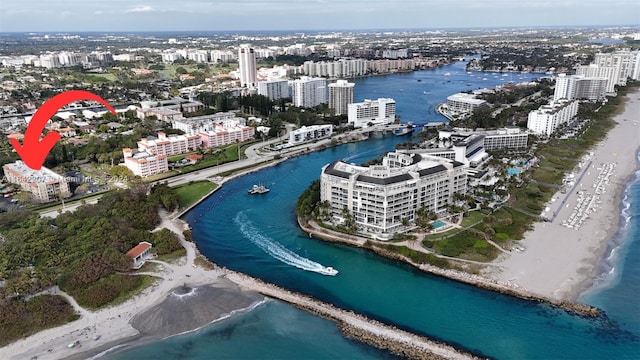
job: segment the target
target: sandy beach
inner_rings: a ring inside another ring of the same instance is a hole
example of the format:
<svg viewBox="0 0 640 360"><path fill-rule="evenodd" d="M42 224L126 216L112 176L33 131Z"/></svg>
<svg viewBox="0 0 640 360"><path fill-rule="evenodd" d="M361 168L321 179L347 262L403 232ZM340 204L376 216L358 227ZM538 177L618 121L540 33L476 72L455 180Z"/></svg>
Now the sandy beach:
<svg viewBox="0 0 640 360"><path fill-rule="evenodd" d="M182 221L171 219L168 214L162 213L163 222L156 229L167 228L177 233L182 244L187 250L187 255L173 264L150 259L158 265L153 272L144 273L158 278L154 284L124 303L96 311L90 311L82 308L69 296L57 288L51 289L49 293L61 295L67 298L81 316L78 320L62 326L42 331L0 348L0 359L85 359L119 351L124 348L196 330L236 312L251 309L268 300L267 296L287 302L313 313L335 321L348 334L376 347L384 348L411 358L456 359L469 359L474 357L451 347L395 328L316 300L223 268L207 269L195 265L194 261L197 251L195 244L185 241L182 232L187 224ZM78 341L79 345L72 348L67 346Z"/></svg>
<svg viewBox="0 0 640 360"><path fill-rule="evenodd" d="M555 212L557 217L551 222L537 222L533 227L517 245L525 249L502 255L493 263L499 266L486 269L484 275L495 280L513 283L530 292L555 299L575 301L581 293L592 285L606 250L608 242L618 229L622 191L631 177L640 167L637 160L637 153L640 147L640 89L627 96L624 110L614 118L617 124L608 134L606 138L592 150L589 158L579 170L574 172L576 181L575 188L565 193L558 192L547 205L550 209L543 215L551 215Z"/></svg>
<svg viewBox="0 0 640 360"><path fill-rule="evenodd" d="M185 224L178 220L173 222L163 213L163 221L157 228L168 228L176 233L187 250L187 256L177 263L173 264L158 261L157 271L146 274L155 276L159 279L151 286L132 298L119 305L95 311L89 311L78 306L76 302L58 289L52 289L51 292L63 295L69 299L81 317L77 320L62 326L42 331L8 345L0 349L0 359L55 359L68 358L107 345L111 346L126 339L131 339L141 335L140 331L133 327L130 322L138 314L148 310L159 304L175 289L186 284L192 287L212 284L230 289L238 287L221 278L220 270L209 270L194 266L194 260L196 253L195 244L185 241L182 234ZM80 347L69 348L68 344L80 341ZM98 341L93 339L99 335ZM205 321L216 320L212 318Z"/></svg>

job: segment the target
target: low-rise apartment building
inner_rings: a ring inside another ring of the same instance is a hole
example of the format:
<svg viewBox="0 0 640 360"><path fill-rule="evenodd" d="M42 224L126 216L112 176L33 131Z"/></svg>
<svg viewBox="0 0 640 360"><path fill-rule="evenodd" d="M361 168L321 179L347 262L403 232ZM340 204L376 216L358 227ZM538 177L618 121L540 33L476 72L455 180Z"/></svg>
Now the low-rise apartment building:
<svg viewBox="0 0 640 360"><path fill-rule="evenodd" d="M289 133L289 139L287 145L287 147L298 145L306 142L320 139L330 137L333 131L333 125L322 125L304 126L299 129L294 130Z"/></svg>
<svg viewBox="0 0 640 360"><path fill-rule="evenodd" d="M124 164L134 175L144 177L165 172L169 170L167 156L159 153L158 155L150 153L143 149L134 149L126 148L123 149L124 159Z"/></svg>
<svg viewBox="0 0 640 360"><path fill-rule="evenodd" d="M32 198L36 202L44 203L68 197L71 195L67 180L62 176L43 166L40 170L35 170L28 167L23 161L19 160L15 162L3 165L4 174L8 182L20 185L22 190L31 193Z"/></svg>

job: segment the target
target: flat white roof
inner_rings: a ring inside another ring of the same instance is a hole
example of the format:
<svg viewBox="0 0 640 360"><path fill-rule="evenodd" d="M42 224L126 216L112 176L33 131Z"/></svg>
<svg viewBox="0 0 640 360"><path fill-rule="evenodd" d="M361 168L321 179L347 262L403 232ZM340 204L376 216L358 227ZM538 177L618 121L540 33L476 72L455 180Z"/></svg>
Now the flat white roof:
<svg viewBox="0 0 640 360"><path fill-rule="evenodd" d="M36 183L52 182L56 182L61 180L64 178L62 176L43 166L40 170L36 170L29 168L23 161L19 160L17 162L5 164L6 167L18 173L23 177L26 178L27 182Z"/></svg>
<svg viewBox="0 0 640 360"><path fill-rule="evenodd" d="M478 104L478 105L486 103L486 101L481 99L477 99L474 94L461 93L457 93L457 94L450 95L447 99L447 100L466 103L473 104Z"/></svg>

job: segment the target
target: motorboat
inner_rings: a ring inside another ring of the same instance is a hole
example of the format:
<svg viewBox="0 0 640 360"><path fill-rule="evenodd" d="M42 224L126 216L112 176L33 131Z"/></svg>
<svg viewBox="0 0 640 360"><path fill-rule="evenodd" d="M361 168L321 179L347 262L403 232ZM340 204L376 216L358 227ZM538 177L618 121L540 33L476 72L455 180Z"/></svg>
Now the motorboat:
<svg viewBox="0 0 640 360"><path fill-rule="evenodd" d="M333 276L337 275L338 274L338 270L334 269L335 268L328 266L330 267L325 267L320 271L319 272L324 275Z"/></svg>
<svg viewBox="0 0 640 360"><path fill-rule="evenodd" d="M258 194L264 194L269 192L271 190L264 185L260 185L254 184L252 188L248 190L248 193L253 195Z"/></svg>

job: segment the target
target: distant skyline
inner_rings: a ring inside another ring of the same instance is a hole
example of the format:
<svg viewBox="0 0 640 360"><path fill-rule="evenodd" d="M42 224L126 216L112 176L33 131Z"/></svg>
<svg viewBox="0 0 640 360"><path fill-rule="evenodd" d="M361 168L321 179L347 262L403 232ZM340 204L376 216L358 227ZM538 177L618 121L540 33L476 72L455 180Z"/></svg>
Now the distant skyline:
<svg viewBox="0 0 640 360"><path fill-rule="evenodd" d="M159 0L146 1L114 0L0 0L0 32L148 31L283 30L380 29L518 27L562 26L640 25L640 3L636 0L461 0L434 1L422 0L188 0L181 1Z"/></svg>

